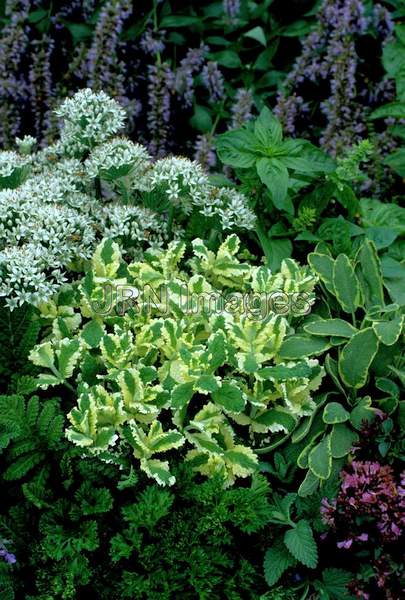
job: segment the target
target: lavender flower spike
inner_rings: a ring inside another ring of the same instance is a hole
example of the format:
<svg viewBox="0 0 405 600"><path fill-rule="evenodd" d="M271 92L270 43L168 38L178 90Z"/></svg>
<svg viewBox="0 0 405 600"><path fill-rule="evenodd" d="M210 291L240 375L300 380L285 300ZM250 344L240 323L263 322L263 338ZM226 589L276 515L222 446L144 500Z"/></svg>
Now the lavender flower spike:
<svg viewBox="0 0 405 600"><path fill-rule="evenodd" d="M224 95L224 80L223 76L219 70L217 63L213 61L209 61L204 67L202 73L202 79L205 86L209 92L210 97L210 101L214 103L221 100Z"/></svg>
<svg viewBox="0 0 405 600"><path fill-rule="evenodd" d="M7 550L6 546L9 542L9 540L1 540L0 543L0 558L2 558L9 564L15 564L17 561L16 556L12 553Z"/></svg>
<svg viewBox="0 0 405 600"><path fill-rule="evenodd" d="M148 81L148 92L149 110L147 118L148 126L151 137L151 141L149 145L149 150L153 156L160 156L164 155L168 138L169 131L171 102L171 96L174 86L174 77L173 73L168 65L165 63L160 65L153 65L149 66Z"/></svg>
<svg viewBox="0 0 405 600"><path fill-rule="evenodd" d="M248 121L252 118L253 97L251 91L241 88L236 91L235 103L231 109L232 116L231 129L236 129L241 127Z"/></svg>
<svg viewBox="0 0 405 600"><path fill-rule="evenodd" d="M192 105L194 93L193 88L193 75L200 70L204 61L204 54L209 50L203 43L199 48L189 49L185 57L180 61L180 65L176 72L174 85L177 93L182 96L185 104L188 108Z"/></svg>
<svg viewBox="0 0 405 600"><path fill-rule="evenodd" d="M151 29L147 29L143 35L140 41L140 45L143 51L147 54L154 56L164 51L165 45L163 38L166 31L160 31L156 37Z"/></svg>
<svg viewBox="0 0 405 600"><path fill-rule="evenodd" d="M132 4L127 0L115 0L105 3L100 13L92 44L87 56L88 70L88 86L95 91L102 90L109 91L117 97L122 99L125 95L120 73L123 67L118 58L118 50L120 46L120 38L123 28L125 20L129 17L132 11Z"/></svg>
<svg viewBox="0 0 405 600"><path fill-rule="evenodd" d="M216 156L214 148L213 139L210 134L203 134L198 136L194 146L195 150L194 159L201 164L203 168L207 170L211 167L214 167L216 164Z"/></svg>
<svg viewBox="0 0 405 600"><path fill-rule="evenodd" d="M234 23L237 19L239 15L241 7L240 2L240 0L223 0L223 9L225 14L228 18L231 23Z"/></svg>

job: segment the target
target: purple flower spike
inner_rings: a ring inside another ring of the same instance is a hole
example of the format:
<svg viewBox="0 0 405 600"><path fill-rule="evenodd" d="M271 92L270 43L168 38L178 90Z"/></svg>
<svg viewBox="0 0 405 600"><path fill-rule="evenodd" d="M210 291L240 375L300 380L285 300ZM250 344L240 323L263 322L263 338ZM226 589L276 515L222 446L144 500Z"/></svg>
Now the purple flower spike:
<svg viewBox="0 0 405 600"><path fill-rule="evenodd" d="M164 31L160 31L158 36L153 33L149 28L143 35L140 41L140 45L144 52L153 56L155 56L160 53L164 51L165 45L163 38L165 33Z"/></svg>
<svg viewBox="0 0 405 600"><path fill-rule="evenodd" d="M214 103L221 100L224 95L224 79L215 61L209 61L204 67L202 73L202 78L203 82L209 93L210 97L210 101Z"/></svg>
<svg viewBox="0 0 405 600"><path fill-rule="evenodd" d="M174 87L174 77L173 73L168 65L165 63L158 65L153 65L149 66L148 81L148 95L149 109L147 119L151 140L149 146L149 150L153 156L162 157L166 151L169 133L171 110L171 97Z"/></svg>
<svg viewBox="0 0 405 600"><path fill-rule="evenodd" d="M194 159L200 163L207 171L210 167L214 167L216 164L216 156L212 136L208 134L203 134L198 136L195 144L195 150Z"/></svg>
<svg viewBox="0 0 405 600"><path fill-rule="evenodd" d="M335 156L367 135L367 126L368 118L373 106L392 100L394 91L385 83L377 88L375 82L369 82L364 76L361 62L357 54L356 45L359 38L371 28L382 44L392 36L392 23L388 11L379 5L375 5L372 15L366 17L364 3L360 0L324 0L319 10L317 27L304 39L302 51L285 81L283 92L279 95L275 112L281 121L287 133L297 136L310 136L317 128L309 117L312 113L301 96L305 86L314 84L329 88L328 96L320 103L320 110L324 117L323 129L320 140L322 146L331 154ZM371 93L374 101L369 102Z"/></svg>
<svg viewBox="0 0 405 600"><path fill-rule="evenodd" d="M199 48L189 49L185 57L180 61L180 65L176 72L175 83L174 83L176 92L183 98L184 103L188 108L192 105L194 94L193 84L194 82L194 76L201 68L204 62L204 54L208 51L208 47L202 44Z"/></svg>
<svg viewBox="0 0 405 600"><path fill-rule="evenodd" d="M236 129L241 127L248 121L252 119L253 96L251 91L241 88L237 90L235 98L235 102L231 109L232 116L231 129Z"/></svg>
<svg viewBox="0 0 405 600"><path fill-rule="evenodd" d="M118 56L121 45L120 38L125 22L132 13L132 3L127 0L114 0L104 4L100 12L92 44L87 55L88 86L95 91L102 90L113 95L124 105L128 103L125 92L125 88L123 80L124 65Z"/></svg>
<svg viewBox="0 0 405 600"><path fill-rule="evenodd" d="M224 12L230 23L234 24L237 20L239 16L241 5L240 0L223 0L223 8Z"/></svg>
<svg viewBox="0 0 405 600"><path fill-rule="evenodd" d="M17 560L14 554L10 553L6 553L4 557L7 563L8 562L10 564L14 564L18 561Z"/></svg>
<svg viewBox="0 0 405 600"><path fill-rule="evenodd" d="M12 553L7 550L6 546L9 542L9 540L1 540L0 538L0 557L1 557L9 564L15 564L17 561L16 556Z"/></svg>

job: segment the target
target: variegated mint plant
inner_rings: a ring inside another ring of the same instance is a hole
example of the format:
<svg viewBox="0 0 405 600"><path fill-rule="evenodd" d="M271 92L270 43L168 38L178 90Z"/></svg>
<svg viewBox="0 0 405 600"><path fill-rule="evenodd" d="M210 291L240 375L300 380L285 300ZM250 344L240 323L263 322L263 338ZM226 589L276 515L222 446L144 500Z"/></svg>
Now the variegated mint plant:
<svg viewBox="0 0 405 600"><path fill-rule="evenodd" d="M127 263L123 259L117 243L106 239L98 246L92 260L92 267L82 281L62 291L51 301L39 306L43 321L49 324L46 337L31 351L31 361L44 370L37 383L43 388L65 384L73 391L77 402L68 415L70 423L65 435L87 455L97 455L109 459L130 451L142 470L163 486L174 483L169 464L177 451L197 471L209 477L219 473L228 487L236 478L249 476L259 468L257 451L268 445L280 432L291 433L303 417L311 415L316 407L312 394L319 386L324 373L317 360L304 356L287 362L279 355L284 339L294 335L293 325L312 307L316 279L309 270L290 259L283 262L280 272L272 273L267 267L248 264L238 258L239 238L231 234L215 252L210 251L201 239L193 240L191 257L186 254L186 243L172 241L166 250L153 249L145 254L144 260Z"/></svg>

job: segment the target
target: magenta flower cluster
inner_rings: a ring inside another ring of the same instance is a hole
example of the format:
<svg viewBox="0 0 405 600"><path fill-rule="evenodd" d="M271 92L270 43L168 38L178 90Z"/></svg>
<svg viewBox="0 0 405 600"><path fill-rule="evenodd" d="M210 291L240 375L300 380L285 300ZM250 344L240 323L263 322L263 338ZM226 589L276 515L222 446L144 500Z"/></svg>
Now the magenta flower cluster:
<svg viewBox="0 0 405 600"><path fill-rule="evenodd" d="M339 532L338 548L349 549L357 542L377 541L382 544L397 541L401 536L405 522L405 472L403 472L399 482L395 481L394 473L391 466L369 461L353 461L342 473L342 480L340 490L336 500L330 501L325 498L322 502L321 511L324 523Z"/></svg>

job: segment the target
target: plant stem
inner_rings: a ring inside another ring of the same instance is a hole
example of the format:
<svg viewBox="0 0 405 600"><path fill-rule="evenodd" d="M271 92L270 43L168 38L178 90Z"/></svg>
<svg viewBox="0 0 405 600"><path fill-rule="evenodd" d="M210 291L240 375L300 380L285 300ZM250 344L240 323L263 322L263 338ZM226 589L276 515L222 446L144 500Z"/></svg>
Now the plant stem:
<svg viewBox="0 0 405 600"><path fill-rule="evenodd" d="M66 382L64 382L65 387L66 387L72 392L75 394L77 394L76 390L75 389L70 383Z"/></svg>
<svg viewBox="0 0 405 600"><path fill-rule="evenodd" d="M260 224L257 222L256 228L255 231L264 254L266 258L266 262L269 266L272 258L269 245L269 241L267 237Z"/></svg>
<svg viewBox="0 0 405 600"><path fill-rule="evenodd" d="M224 104L224 102L222 102L219 110L218 110L211 129L209 135L209 136L211 139L214 135L221 116L222 109Z"/></svg>
<svg viewBox="0 0 405 600"><path fill-rule="evenodd" d="M217 237L218 231L214 229L213 228L210 232L208 240L208 246L211 247L212 243L213 245Z"/></svg>
<svg viewBox="0 0 405 600"><path fill-rule="evenodd" d="M157 4L157 0L153 0L153 29L154 33L157 33L159 29L158 25ZM157 64L161 66L161 56L160 51L157 51L156 58L157 56Z"/></svg>
<svg viewBox="0 0 405 600"><path fill-rule="evenodd" d="M174 205L172 204L170 204L170 206L168 214L168 218L167 229L168 233L170 233L173 225L174 215Z"/></svg>
<svg viewBox="0 0 405 600"><path fill-rule="evenodd" d="M279 446L283 444L288 440L292 433L293 432L291 432L281 439L271 445L261 448L253 449L255 453L261 455L261 454L265 454L272 451Z"/></svg>
<svg viewBox="0 0 405 600"><path fill-rule="evenodd" d="M96 198L99 199L103 198L102 197L101 182L99 177L96 177L94 181Z"/></svg>

